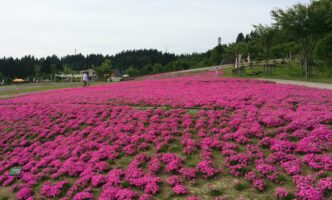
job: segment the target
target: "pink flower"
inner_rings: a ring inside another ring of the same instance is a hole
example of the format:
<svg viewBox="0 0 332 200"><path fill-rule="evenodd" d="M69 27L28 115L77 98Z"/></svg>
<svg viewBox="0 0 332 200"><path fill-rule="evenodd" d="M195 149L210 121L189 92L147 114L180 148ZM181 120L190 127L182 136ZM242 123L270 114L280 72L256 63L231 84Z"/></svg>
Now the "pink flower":
<svg viewBox="0 0 332 200"><path fill-rule="evenodd" d="M301 173L301 164L300 160L292 160L294 161L289 161L281 164L281 167L285 170L287 174L293 176L293 175L297 175Z"/></svg>
<svg viewBox="0 0 332 200"><path fill-rule="evenodd" d="M268 164L258 164L256 167L257 171L261 173L260 174L268 178L269 180L274 181L277 179L277 175L278 176L276 167L273 166Z"/></svg>
<svg viewBox="0 0 332 200"><path fill-rule="evenodd" d="M330 151L332 144L332 132L330 126L332 115L332 91L285 85L280 85L262 81L242 79L216 78L209 72L197 74L188 74L184 77L164 77L179 74L165 74L146 77L139 80L96 86L88 88L76 88L39 93L1 100L0 123L0 150L2 157L0 164L0 183L2 187L10 187L16 194L18 199L32 199L34 195L41 198L84 199L153 199L160 190L165 179L176 194L187 194L186 185L203 177L208 184L219 173L236 176L244 176L258 191L264 191L266 184L279 184L278 174L285 173L286 178L292 177L294 184L290 184L287 190L296 192L296 199L318 199L327 198L331 190L331 179L328 172L332 170L332 159ZM287 191L278 187L275 191L276 198L285 198ZM9 171L18 166L22 167L20 176L10 176ZM67 191L67 183L59 180L75 180ZM31 190L40 184L40 190ZM96 192L95 187L99 187L100 193Z"/></svg>
<svg viewBox="0 0 332 200"><path fill-rule="evenodd" d="M288 195L288 191L287 193L286 189L279 187L277 189L276 187L275 194L276 198L279 199L285 199Z"/></svg>
<svg viewBox="0 0 332 200"><path fill-rule="evenodd" d="M256 176L254 172L252 171L248 172L245 176L245 179L249 181L254 181L256 178Z"/></svg>
<svg viewBox="0 0 332 200"><path fill-rule="evenodd" d="M332 177L326 177L328 178L323 178L319 180L317 184L317 188L318 188L325 192L326 191L332 191Z"/></svg>
<svg viewBox="0 0 332 200"><path fill-rule="evenodd" d="M107 199L122 200L133 199L139 196L138 195L136 192L135 192L129 189L124 189L116 187L111 187L103 190L99 198L101 200L109 200Z"/></svg>
<svg viewBox="0 0 332 200"><path fill-rule="evenodd" d="M27 187L24 187L20 189L17 194L17 198L20 200L26 200L30 198L31 196L32 198L33 193L32 189Z"/></svg>
<svg viewBox="0 0 332 200"><path fill-rule="evenodd" d="M93 194L92 194L89 192L80 192L76 194L73 198L73 200L92 200L93 198Z"/></svg>
<svg viewBox="0 0 332 200"><path fill-rule="evenodd" d="M186 188L182 185L177 185L173 187L172 190L175 194L182 195L188 194L187 193L187 192Z"/></svg>
<svg viewBox="0 0 332 200"><path fill-rule="evenodd" d="M108 175L108 178L107 183L113 186L119 186L121 183L121 177L124 173L123 170L119 169L114 169L110 171Z"/></svg>
<svg viewBox="0 0 332 200"><path fill-rule="evenodd" d="M184 176L187 180L190 180L196 178L197 169L195 168L183 168L180 170L180 174Z"/></svg>
<svg viewBox="0 0 332 200"><path fill-rule="evenodd" d="M44 184L41 189L41 194L46 197L54 197L52 198L59 196L63 187L67 184L68 184L68 181L61 181L54 184L53 184L49 182L44 183Z"/></svg>
<svg viewBox="0 0 332 200"><path fill-rule="evenodd" d="M257 190L262 191L265 189L265 181L262 179L257 179L253 180L253 185Z"/></svg>
<svg viewBox="0 0 332 200"><path fill-rule="evenodd" d="M205 177L211 177L218 173L218 169L217 171L213 166L212 161L203 161L199 162L197 166L199 171L202 172Z"/></svg>
<svg viewBox="0 0 332 200"><path fill-rule="evenodd" d="M152 199L152 196L148 194L144 194L140 196L139 199L140 200L148 200Z"/></svg>
<svg viewBox="0 0 332 200"><path fill-rule="evenodd" d="M182 163L182 159L181 159L175 154L169 153L165 153L167 154L164 154L161 158L162 161L166 163L166 170L168 173L176 171L181 167Z"/></svg>
<svg viewBox="0 0 332 200"><path fill-rule="evenodd" d="M106 177L104 175L98 174L100 175L96 175L92 177L91 182L94 187L100 186L101 185L105 183L106 181Z"/></svg>
<svg viewBox="0 0 332 200"><path fill-rule="evenodd" d="M169 185L174 186L181 184L181 181L179 177L177 176L172 176L168 178L167 181Z"/></svg>
<svg viewBox="0 0 332 200"><path fill-rule="evenodd" d="M161 167L161 164L158 158L153 158L149 161L148 166L148 172L151 174L155 174L160 171Z"/></svg>
<svg viewBox="0 0 332 200"><path fill-rule="evenodd" d="M296 196L302 199L307 199L320 200L324 198L323 190L314 187L315 178L311 176L298 176L300 175L292 177L294 182L295 182L297 191Z"/></svg>

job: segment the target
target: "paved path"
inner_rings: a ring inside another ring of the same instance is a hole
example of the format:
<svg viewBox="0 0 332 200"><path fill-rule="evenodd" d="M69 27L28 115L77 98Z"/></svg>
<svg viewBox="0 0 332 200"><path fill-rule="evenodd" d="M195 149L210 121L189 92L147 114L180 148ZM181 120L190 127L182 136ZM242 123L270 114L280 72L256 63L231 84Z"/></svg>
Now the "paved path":
<svg viewBox="0 0 332 200"><path fill-rule="evenodd" d="M264 80L271 81L275 82L279 84L286 84L297 85L309 87L315 88L326 89L332 90L332 84L322 83L307 82L301 81L288 80L276 79L259 78L255 78L255 79L260 80Z"/></svg>

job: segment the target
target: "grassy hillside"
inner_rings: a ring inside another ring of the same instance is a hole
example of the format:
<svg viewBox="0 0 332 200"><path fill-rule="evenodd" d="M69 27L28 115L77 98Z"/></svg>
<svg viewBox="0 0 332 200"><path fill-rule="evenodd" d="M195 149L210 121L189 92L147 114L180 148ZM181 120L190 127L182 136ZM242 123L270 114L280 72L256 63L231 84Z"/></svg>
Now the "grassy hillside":
<svg viewBox="0 0 332 200"><path fill-rule="evenodd" d="M316 75L307 79L306 80L303 74L301 77L301 68L299 64L296 64L291 66L285 65L277 65L271 74L264 73L264 67L260 66L248 68L241 74L233 74L232 72L233 68L226 68L222 71L224 71L224 76L229 77L233 77L254 78L262 78L283 79L288 80L307 81L311 82L328 83L332 83L332 70L330 70L326 68L321 67L317 69L316 74Z"/></svg>

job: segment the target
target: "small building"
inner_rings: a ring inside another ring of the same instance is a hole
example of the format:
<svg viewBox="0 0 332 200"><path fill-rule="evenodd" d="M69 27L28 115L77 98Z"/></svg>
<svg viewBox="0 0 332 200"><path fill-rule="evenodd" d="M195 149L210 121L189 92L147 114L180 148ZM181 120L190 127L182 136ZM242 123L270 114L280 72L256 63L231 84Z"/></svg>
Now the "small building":
<svg viewBox="0 0 332 200"><path fill-rule="evenodd" d="M122 80L122 76L120 70L119 69L116 69L112 70L112 72L110 78L112 82L118 82Z"/></svg>

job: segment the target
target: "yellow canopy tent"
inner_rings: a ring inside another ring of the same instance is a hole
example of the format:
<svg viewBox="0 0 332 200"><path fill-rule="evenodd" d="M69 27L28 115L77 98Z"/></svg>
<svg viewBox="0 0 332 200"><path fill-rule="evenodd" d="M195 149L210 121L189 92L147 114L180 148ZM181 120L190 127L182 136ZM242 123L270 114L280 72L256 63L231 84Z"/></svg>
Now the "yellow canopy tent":
<svg viewBox="0 0 332 200"><path fill-rule="evenodd" d="M22 79L21 79L15 79L14 78L13 83L21 83L26 81Z"/></svg>

